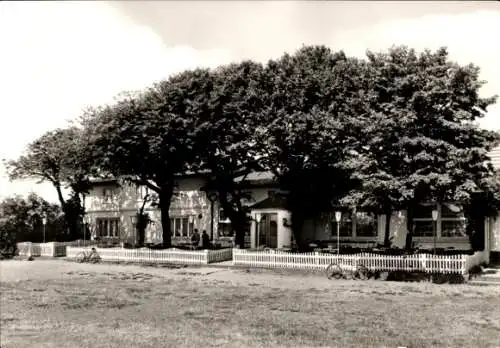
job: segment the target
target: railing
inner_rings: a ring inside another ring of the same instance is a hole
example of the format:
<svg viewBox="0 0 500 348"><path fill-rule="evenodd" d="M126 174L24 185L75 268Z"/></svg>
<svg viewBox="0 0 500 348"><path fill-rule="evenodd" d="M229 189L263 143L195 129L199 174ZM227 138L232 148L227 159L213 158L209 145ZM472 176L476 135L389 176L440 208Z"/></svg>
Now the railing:
<svg viewBox="0 0 500 348"><path fill-rule="evenodd" d="M410 271L432 273L462 274L463 275L467 274L471 268L484 262L483 257L477 253L473 255L438 255L426 254L404 255L383 255L367 253L363 253L348 255L344 255L326 254L317 252L307 253L296 253L280 251L249 251L237 249L233 249L233 264L242 266L276 268L309 269L315 269L320 270L325 269L330 263L337 263L343 268L349 270L354 270L357 266L361 264L373 271Z"/></svg>
<svg viewBox="0 0 500 348"><path fill-rule="evenodd" d="M122 262L153 263L170 263L193 264L208 264L214 262L220 262L232 259L232 249L210 250L191 251L175 249L160 250L142 249L103 248L95 248L103 261ZM69 259L76 259L80 253L90 251L90 248L71 247L67 247L66 252Z"/></svg>

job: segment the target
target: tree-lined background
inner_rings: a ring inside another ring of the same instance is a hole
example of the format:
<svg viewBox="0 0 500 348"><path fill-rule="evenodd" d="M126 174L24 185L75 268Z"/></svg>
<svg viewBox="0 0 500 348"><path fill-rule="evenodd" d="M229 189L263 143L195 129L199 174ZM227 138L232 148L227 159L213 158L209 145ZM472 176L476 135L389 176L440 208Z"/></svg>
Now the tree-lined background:
<svg viewBox="0 0 500 348"><path fill-rule="evenodd" d="M243 245L246 211L242 203L245 193L234 179L255 171L269 171L273 173L280 188L287 191L288 205L292 213L292 230L299 246L303 244L301 233L304 220L339 206L350 207L363 206L388 215L394 210L412 207L423 201L457 201L463 203L470 217L498 211L498 180L486 154L500 142L498 133L479 128L477 121L496 100L496 96L481 98L478 91L485 82L479 79L479 68L472 64L463 66L449 60L447 49L418 52L405 46L393 47L385 52L368 52L365 59L349 57L343 52L334 52L324 46L304 46L296 52L262 64L251 61L230 64L212 70L198 69L181 72L142 91L127 94L114 104L95 106L85 111L77 125L47 133L29 145L24 156L6 163L12 179L35 178L52 183L59 196L64 229L70 237L77 237L84 210L81 197L89 189L89 177L112 175L149 188L157 197L158 206L161 211L164 247L170 247L171 237L168 211L174 192L174 176L188 171L205 175L235 229L237 245ZM23 239L11 223L2 221L0 229L14 231L13 241ZM2 214L5 215L11 201L2 202ZM60 194L64 188L70 191L69 200Z"/></svg>

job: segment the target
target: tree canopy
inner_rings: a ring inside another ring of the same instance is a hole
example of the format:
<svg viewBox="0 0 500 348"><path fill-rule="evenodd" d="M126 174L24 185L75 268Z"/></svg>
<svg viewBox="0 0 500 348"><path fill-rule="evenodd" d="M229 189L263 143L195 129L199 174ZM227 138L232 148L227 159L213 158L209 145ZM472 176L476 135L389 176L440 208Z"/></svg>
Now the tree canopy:
<svg viewBox="0 0 500 348"><path fill-rule="evenodd" d="M235 229L237 244L242 246L246 221L245 190L239 179L254 171L268 170L273 173L280 188L287 192L288 204L292 212L292 226L297 242L302 244L301 235L304 221L339 205L351 207L369 207L387 215L387 233L392 211L413 206L424 201L458 201L470 206L477 201L478 192L491 208L497 207L498 183L487 154L500 140L498 133L479 128L477 122L497 98L481 98L478 91L485 82L479 79L479 68L471 64L463 66L451 61L446 48L417 52L404 46L393 47L383 53L368 52L365 59L349 57L342 51L335 52L324 46L305 46L292 54L286 54L264 65L248 60L211 69L187 70L165 79L138 93L127 95L115 103L90 109L82 120L83 132L72 128L48 133L29 146L27 154L10 163L11 178L35 177L52 182L59 191L64 184L77 193L84 192L90 168L97 173L110 174L147 187L157 194L162 220L164 246L170 246L169 212L177 175L189 172L205 175L209 182L206 189L217 193L220 202Z"/></svg>
<svg viewBox="0 0 500 348"><path fill-rule="evenodd" d="M7 197L0 202L0 251L15 248L15 244L19 242L29 241L34 242L42 242L44 237L43 224L43 217L47 218L45 230L45 240L47 241L72 239L70 235L66 233L63 213L58 205L49 203L42 198L35 194L31 194L26 197L17 196Z"/></svg>
<svg viewBox="0 0 500 348"><path fill-rule="evenodd" d="M419 54L403 46L393 48L383 53L368 52L369 69L366 76L370 91L368 98L370 111L363 123L363 132L358 132L357 145L358 157L355 162L360 166L354 171L362 184L343 199L352 200L359 205L377 205L388 215L392 210L411 206L424 201L434 202L457 201L468 205L477 191L491 191L488 179L494 174L486 153L497 145L499 138L497 133L479 128L476 121L484 115L488 106L494 103L496 98L479 98L479 88L485 83L479 80L479 68L472 65L462 66L448 60L448 51L444 47L434 52L427 50Z"/></svg>
<svg viewBox="0 0 500 348"><path fill-rule="evenodd" d="M46 133L28 145L26 152L16 160L7 161L6 165L10 179L13 180L30 178L37 179L41 182L50 182L57 191L58 198L64 213L67 228L72 236L77 237L80 232L79 224L83 211L80 195L86 193L89 188L89 177L91 170L85 163L87 157L85 153L85 143L80 129L76 127L71 127L64 129L57 129ZM63 189L69 189L70 197L65 199Z"/></svg>

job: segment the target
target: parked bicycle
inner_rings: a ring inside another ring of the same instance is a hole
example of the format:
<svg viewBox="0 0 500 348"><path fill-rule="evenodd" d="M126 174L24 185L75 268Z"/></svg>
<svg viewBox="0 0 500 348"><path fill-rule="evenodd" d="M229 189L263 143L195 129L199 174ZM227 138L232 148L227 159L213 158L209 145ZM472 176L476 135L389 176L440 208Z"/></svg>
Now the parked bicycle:
<svg viewBox="0 0 500 348"><path fill-rule="evenodd" d="M366 280L370 277L371 271L357 260L356 261L354 266L347 266L342 264L342 262L338 263L334 262L329 265L326 270L326 274L328 279L338 279L342 278L347 279L355 279Z"/></svg>
<svg viewBox="0 0 500 348"><path fill-rule="evenodd" d="M97 263L101 261L101 258L95 248L93 248L89 251L84 251L77 254L76 259L77 261L81 263L86 262L93 263Z"/></svg>

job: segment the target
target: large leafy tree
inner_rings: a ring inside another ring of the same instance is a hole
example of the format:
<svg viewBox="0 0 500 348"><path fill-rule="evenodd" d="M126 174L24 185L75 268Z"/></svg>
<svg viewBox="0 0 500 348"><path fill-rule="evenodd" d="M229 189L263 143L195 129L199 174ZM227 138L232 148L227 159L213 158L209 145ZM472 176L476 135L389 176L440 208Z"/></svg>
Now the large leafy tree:
<svg viewBox="0 0 500 348"><path fill-rule="evenodd" d="M244 61L220 67L208 75L199 77L206 80L191 85L192 89L190 94L186 89L186 96L191 106L187 112L191 112L195 122L194 135L198 169L208 177L209 183L205 189L217 192L219 201L229 219L235 232L235 244L243 247L245 227L247 220L246 210L243 202L248 196L245 190L245 180L235 180L239 178L244 178L253 171L262 170L261 159L263 155L263 143L259 142L256 136L257 132L264 127L262 110L266 105L266 98L269 94L262 65L249 61Z"/></svg>
<svg viewBox="0 0 500 348"><path fill-rule="evenodd" d="M356 122L352 118L367 112L364 100L365 87L361 72L366 67L362 61L346 57L343 52L335 53L323 46L308 46L301 49L293 55L286 54L276 61L270 61L266 68L273 87L267 111L268 124L264 140L267 151L267 164L278 180L281 187L288 191L288 201L292 214L292 229L299 247L304 247L301 233L305 218L316 217L318 212L329 212L353 183L351 179L350 159L353 148L351 129L345 126Z"/></svg>
<svg viewBox="0 0 500 348"><path fill-rule="evenodd" d="M447 49L442 48L434 52L427 50L419 54L413 50L400 45L382 53L368 52L369 70L365 76L371 92L367 96L371 112L360 121L364 132L359 131L357 161L359 165L356 172L362 183L360 189L353 190L346 200L352 199L358 204L377 205L387 216L385 243L389 243L389 226L391 210L409 207L408 228L412 232L412 207L423 201L459 201L470 206L476 192L492 192L491 176L493 172L486 153L498 143L498 134L478 127L476 121L484 115L488 106L494 103L496 98L479 98L479 89L485 83L479 79L479 68L471 64L465 66L449 61ZM411 245L411 233L408 234L407 246Z"/></svg>
<svg viewBox="0 0 500 348"><path fill-rule="evenodd" d="M80 195L86 193L89 187L88 177L90 172L89 168L84 164L84 154L85 148L82 141L82 131L75 126L63 129L58 129L46 133L28 145L26 153L15 160L7 161L6 166L11 180L31 178L37 179L41 182L49 182L54 186L65 217L66 226L71 236L75 237L79 236L81 218L84 212L82 207ZM64 190L69 190L69 199L64 196Z"/></svg>
<svg viewBox="0 0 500 348"><path fill-rule="evenodd" d="M187 112L190 102L185 97L186 83L199 80L198 75L207 75L208 71L201 69L178 74L158 83L141 93L126 95L114 104L94 109L85 119L85 127L89 135L88 152L93 164L103 175L108 174L124 179L137 185L144 185L157 195L157 203L161 213L162 234L164 247L171 247L171 238L169 209L174 192L176 176L191 169L193 161L192 122L191 113Z"/></svg>

